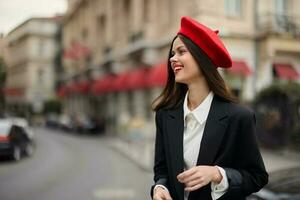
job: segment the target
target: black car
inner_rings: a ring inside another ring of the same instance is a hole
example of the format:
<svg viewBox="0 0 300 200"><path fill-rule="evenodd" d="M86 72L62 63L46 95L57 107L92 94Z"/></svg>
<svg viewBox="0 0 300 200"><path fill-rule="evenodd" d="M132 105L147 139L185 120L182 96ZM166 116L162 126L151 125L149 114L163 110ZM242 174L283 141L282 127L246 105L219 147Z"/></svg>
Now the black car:
<svg viewBox="0 0 300 200"><path fill-rule="evenodd" d="M274 172L269 174L269 182L265 188L247 198L247 200L300 200L300 166L295 168L282 170Z"/></svg>
<svg viewBox="0 0 300 200"><path fill-rule="evenodd" d="M7 157L7 156L15 160L16 161L20 160L24 155L26 156L30 156L33 154L34 150L34 143L33 136L32 132L28 129L28 124L25 120L21 119L0 119L0 157Z"/></svg>

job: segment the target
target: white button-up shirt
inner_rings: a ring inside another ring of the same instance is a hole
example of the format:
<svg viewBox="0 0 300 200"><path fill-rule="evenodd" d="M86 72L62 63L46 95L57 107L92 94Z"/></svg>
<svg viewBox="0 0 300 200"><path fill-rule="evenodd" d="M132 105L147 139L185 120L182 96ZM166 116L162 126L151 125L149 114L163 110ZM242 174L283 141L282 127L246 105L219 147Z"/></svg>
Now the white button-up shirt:
<svg viewBox="0 0 300 200"><path fill-rule="evenodd" d="M184 164L185 170L189 169L196 166L201 143L206 122L212 102L214 96L213 92L210 92L200 105L197 106L194 110L190 111L188 107L188 91L184 101L183 107L184 113L184 136L183 142ZM211 183L211 195L213 200L215 200L219 198L225 193L228 188L228 182L227 177L225 172L223 168L218 167L223 177L222 181L218 184ZM189 193L185 191L184 200L188 200L188 195Z"/></svg>

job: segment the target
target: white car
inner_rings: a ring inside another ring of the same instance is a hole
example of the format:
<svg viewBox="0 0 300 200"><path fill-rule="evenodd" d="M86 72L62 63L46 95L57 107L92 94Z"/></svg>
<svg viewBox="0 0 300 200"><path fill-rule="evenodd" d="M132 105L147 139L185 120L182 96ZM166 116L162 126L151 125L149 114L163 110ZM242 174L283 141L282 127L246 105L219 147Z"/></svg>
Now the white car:
<svg viewBox="0 0 300 200"><path fill-rule="evenodd" d="M0 155L1 157L6 156L8 156L16 161L18 161L24 156L29 156L33 155L35 148L34 137L33 133L30 129L26 120L21 118L11 118L9 119L0 119Z"/></svg>

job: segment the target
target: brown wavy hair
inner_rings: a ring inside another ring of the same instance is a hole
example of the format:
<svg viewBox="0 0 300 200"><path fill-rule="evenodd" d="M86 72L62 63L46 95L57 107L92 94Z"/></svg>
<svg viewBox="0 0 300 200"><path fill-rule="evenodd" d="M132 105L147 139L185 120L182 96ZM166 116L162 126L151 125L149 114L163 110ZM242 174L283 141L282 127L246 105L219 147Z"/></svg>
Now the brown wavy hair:
<svg viewBox="0 0 300 200"><path fill-rule="evenodd" d="M219 73L215 65L214 64L202 49L198 47L195 43L188 38L182 35L177 35L172 41L167 61L168 73L167 83L162 92L152 103L152 108L155 112L160 109L172 109L180 105L181 101L183 100L188 88L186 84L180 83L175 82L175 76L173 70L171 66L170 59L172 56L172 51L174 40L178 37L180 38L190 52L194 58L207 81L209 87L214 93L216 95L225 101L230 102L236 103L238 102L237 98L233 95L231 91Z"/></svg>

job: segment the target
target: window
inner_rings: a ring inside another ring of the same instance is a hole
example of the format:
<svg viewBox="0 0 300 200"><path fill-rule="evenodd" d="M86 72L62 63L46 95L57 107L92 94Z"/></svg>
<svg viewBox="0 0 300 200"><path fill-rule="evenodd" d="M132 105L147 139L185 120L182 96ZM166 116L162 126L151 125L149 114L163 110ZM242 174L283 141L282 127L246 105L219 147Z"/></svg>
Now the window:
<svg viewBox="0 0 300 200"><path fill-rule="evenodd" d="M128 99L128 105L129 103L128 107L129 109L128 108L130 116L134 116L136 114L135 111L134 107L136 106L134 103L134 95L133 91L128 91L127 93L128 97L127 95Z"/></svg>
<svg viewBox="0 0 300 200"><path fill-rule="evenodd" d="M43 56L44 54L45 49L45 45L43 40L39 40L38 53L39 56Z"/></svg>
<svg viewBox="0 0 300 200"><path fill-rule="evenodd" d="M144 91L145 101L145 105L146 115L146 119L151 119L152 115L151 105L152 101L151 94L150 90L146 90Z"/></svg>
<svg viewBox="0 0 300 200"><path fill-rule="evenodd" d="M150 0L146 0L144 1L143 10L143 21L144 23L148 23L150 20L150 15L149 17L150 11Z"/></svg>
<svg viewBox="0 0 300 200"><path fill-rule="evenodd" d="M130 40L130 37L127 36L129 36L130 36L131 27L131 16L132 12L131 14L132 9L131 8L132 4L131 0L124 0L123 4L124 18L122 23L123 23L122 29L123 34L128 37L125 37L124 36L124 40L126 38L129 40Z"/></svg>
<svg viewBox="0 0 300 200"><path fill-rule="evenodd" d="M105 34L106 28L106 19L105 15L100 15L99 17L98 15L97 22L97 27L99 34L100 32L100 36L99 39L100 37L103 41L103 37L104 39L106 32Z"/></svg>
<svg viewBox="0 0 300 200"><path fill-rule="evenodd" d="M241 16L242 10L242 5L241 7L242 0L225 0L225 14L228 16L236 17Z"/></svg>
<svg viewBox="0 0 300 200"><path fill-rule="evenodd" d="M289 20L287 14L287 1L285 0L274 0L274 7L275 11L276 23L277 27L281 30L288 30L289 26Z"/></svg>
<svg viewBox="0 0 300 200"><path fill-rule="evenodd" d="M275 2L274 1L275 5L275 10L276 14L281 15L285 15L287 10L287 1L285 0L274 0Z"/></svg>
<svg viewBox="0 0 300 200"><path fill-rule="evenodd" d="M89 36L89 32L87 28L84 28L81 33L82 39L82 40L86 42L87 41Z"/></svg>
<svg viewBox="0 0 300 200"><path fill-rule="evenodd" d="M44 70L40 68L39 70L38 68L38 76L37 74L38 78L37 76L38 80L38 84L42 84L44 81Z"/></svg>

